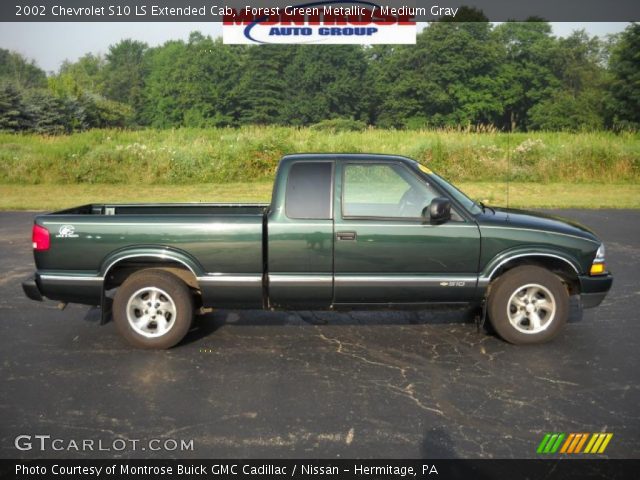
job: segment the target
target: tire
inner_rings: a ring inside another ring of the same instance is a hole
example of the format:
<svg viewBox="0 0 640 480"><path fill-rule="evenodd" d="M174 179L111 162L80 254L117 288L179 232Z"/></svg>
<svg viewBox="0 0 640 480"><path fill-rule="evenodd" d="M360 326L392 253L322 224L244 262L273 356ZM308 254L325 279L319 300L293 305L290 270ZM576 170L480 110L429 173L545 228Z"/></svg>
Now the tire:
<svg viewBox="0 0 640 480"><path fill-rule="evenodd" d="M491 285L488 301L488 313L491 324L501 338L512 344L537 344L547 342L556 336L567 321L569 310L569 296L565 287L558 277L548 270L537 266L521 266L508 271L501 276Z"/></svg>
<svg viewBox="0 0 640 480"><path fill-rule="evenodd" d="M116 327L122 337L135 347L146 349L168 349L182 340L191 327L194 309L192 295L186 284L178 277L168 272L157 269L148 269L134 273L118 288L113 301L113 316Z"/></svg>

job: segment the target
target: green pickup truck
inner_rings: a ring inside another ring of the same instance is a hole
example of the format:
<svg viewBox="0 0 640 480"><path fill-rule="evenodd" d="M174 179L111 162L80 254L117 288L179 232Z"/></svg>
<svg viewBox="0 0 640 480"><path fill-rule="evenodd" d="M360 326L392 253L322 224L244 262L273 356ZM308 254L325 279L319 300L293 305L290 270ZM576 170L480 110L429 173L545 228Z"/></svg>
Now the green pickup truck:
<svg viewBox="0 0 640 480"><path fill-rule="evenodd" d="M413 160L402 156L358 154L301 154L285 156L279 164L271 204L92 204L36 217L33 228L33 246L37 272L22 285L27 297L36 300L48 299L101 306L104 318L111 313L118 330L132 345L144 348L168 348L180 342L191 327L194 312L202 307L245 309L389 309L424 308L436 304L478 304L502 339L515 344L541 343L554 337L567 321L570 295L578 295L585 308L599 305L612 285L612 277L605 265L605 246L591 231L576 223L532 212L488 207L472 200L435 173Z"/></svg>

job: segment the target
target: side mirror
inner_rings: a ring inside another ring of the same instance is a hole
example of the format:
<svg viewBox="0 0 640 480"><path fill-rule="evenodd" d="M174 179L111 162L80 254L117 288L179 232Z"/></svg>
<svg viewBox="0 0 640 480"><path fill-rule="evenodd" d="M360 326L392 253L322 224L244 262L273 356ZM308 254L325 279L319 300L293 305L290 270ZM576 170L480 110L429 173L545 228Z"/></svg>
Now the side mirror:
<svg viewBox="0 0 640 480"><path fill-rule="evenodd" d="M444 197L435 197L428 206L423 209L423 216L429 219L431 223L438 224L448 221L451 217L451 203L449 199Z"/></svg>

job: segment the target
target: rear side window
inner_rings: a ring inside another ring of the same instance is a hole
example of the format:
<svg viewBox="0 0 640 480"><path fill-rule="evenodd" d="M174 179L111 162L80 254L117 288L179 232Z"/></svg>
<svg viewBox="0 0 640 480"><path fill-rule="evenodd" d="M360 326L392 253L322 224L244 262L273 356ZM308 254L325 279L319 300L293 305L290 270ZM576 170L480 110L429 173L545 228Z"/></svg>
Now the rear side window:
<svg viewBox="0 0 640 480"><path fill-rule="evenodd" d="M285 209L287 217L295 219L331 219L332 162L301 162L293 165L290 170L287 185L285 204Z"/></svg>

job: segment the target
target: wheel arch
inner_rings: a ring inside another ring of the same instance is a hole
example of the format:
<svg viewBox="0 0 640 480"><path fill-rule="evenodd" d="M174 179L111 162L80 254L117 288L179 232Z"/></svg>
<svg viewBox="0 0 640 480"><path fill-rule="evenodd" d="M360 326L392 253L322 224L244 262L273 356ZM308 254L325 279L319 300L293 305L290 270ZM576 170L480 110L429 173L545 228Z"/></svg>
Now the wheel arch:
<svg viewBox="0 0 640 480"><path fill-rule="evenodd" d="M579 274L580 276L580 264L572 257L562 252L552 251L544 250L546 251L516 251L496 256L491 262L489 262L479 277L479 284L485 288L507 271L519 266L530 265L536 265L547 269L558 276L566 285L570 294L574 294L579 293L580 289Z"/></svg>
<svg viewBox="0 0 640 480"><path fill-rule="evenodd" d="M104 260L101 269L101 274L104 279L104 289L108 290L118 286L131 274L144 269L158 269L168 271L181 279L192 289L199 290L198 278L203 275L203 270L199 263L183 252L164 249L132 249L118 252Z"/></svg>

